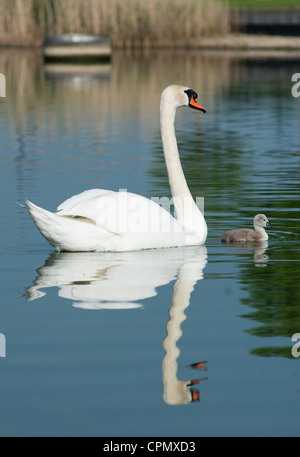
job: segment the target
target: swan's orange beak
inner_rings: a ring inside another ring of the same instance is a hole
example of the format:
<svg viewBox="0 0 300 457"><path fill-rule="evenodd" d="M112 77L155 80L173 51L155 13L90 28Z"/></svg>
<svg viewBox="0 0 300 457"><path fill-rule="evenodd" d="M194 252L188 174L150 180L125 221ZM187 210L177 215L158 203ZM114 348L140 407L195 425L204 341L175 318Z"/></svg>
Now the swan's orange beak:
<svg viewBox="0 0 300 457"><path fill-rule="evenodd" d="M195 389L191 389L191 401L193 402L200 401L200 393L199 391Z"/></svg>
<svg viewBox="0 0 300 457"><path fill-rule="evenodd" d="M205 378L201 378L193 380L190 381L188 385L189 386L195 386L193 385L199 384L204 381L208 380L208 379L206 376Z"/></svg>
<svg viewBox="0 0 300 457"><path fill-rule="evenodd" d="M201 362L195 363L190 365L191 368L193 368L201 370L207 370L206 363L207 365L207 361L203 361L205 362Z"/></svg>
<svg viewBox="0 0 300 457"><path fill-rule="evenodd" d="M202 106L195 100L193 96L192 95L189 102L189 106L192 108L200 110L204 113L206 113L206 109Z"/></svg>

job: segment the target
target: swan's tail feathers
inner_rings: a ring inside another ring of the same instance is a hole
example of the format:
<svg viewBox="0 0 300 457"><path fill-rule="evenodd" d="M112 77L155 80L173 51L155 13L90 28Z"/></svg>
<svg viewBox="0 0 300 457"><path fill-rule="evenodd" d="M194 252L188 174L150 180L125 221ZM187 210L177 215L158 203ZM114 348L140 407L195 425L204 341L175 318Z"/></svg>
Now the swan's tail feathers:
<svg viewBox="0 0 300 457"><path fill-rule="evenodd" d="M38 229L41 233L48 241L48 242L54 246L57 244L55 238L54 233L63 230L61 218L55 214L38 206L27 200L26 201L26 205L27 209L33 220Z"/></svg>
<svg viewBox="0 0 300 457"><path fill-rule="evenodd" d="M36 225L41 224L46 224L50 222L51 224L55 223L60 224L60 218L53 213L49 212L49 211L37 206L28 200L26 200L26 206L32 218L36 224Z"/></svg>

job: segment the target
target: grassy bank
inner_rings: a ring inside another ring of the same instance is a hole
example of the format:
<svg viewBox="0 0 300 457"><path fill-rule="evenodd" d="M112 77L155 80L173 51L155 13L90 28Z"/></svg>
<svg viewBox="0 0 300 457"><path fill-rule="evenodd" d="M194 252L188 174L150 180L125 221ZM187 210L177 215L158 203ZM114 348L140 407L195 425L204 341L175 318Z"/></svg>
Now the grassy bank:
<svg viewBox="0 0 300 457"><path fill-rule="evenodd" d="M224 0L224 2L230 6L228 7L239 8L300 8L300 4L299 0Z"/></svg>
<svg viewBox="0 0 300 457"><path fill-rule="evenodd" d="M54 0L0 0L0 46L40 46L45 35L72 33L110 34L113 46L146 46L195 45L203 37L225 34L229 32L229 11L226 5L219 0Z"/></svg>

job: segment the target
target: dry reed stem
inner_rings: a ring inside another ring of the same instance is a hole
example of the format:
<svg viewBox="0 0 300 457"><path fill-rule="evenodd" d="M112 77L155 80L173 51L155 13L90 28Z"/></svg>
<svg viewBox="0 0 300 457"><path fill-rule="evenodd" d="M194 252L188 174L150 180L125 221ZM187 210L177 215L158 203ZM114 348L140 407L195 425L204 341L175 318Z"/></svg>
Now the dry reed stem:
<svg viewBox="0 0 300 457"><path fill-rule="evenodd" d="M113 46L170 46L179 45L183 46L196 45L202 37L227 34L229 30L229 17L228 8L218 0L54 0L0 0L0 45L20 46L41 45L45 35L71 33L110 34Z"/></svg>

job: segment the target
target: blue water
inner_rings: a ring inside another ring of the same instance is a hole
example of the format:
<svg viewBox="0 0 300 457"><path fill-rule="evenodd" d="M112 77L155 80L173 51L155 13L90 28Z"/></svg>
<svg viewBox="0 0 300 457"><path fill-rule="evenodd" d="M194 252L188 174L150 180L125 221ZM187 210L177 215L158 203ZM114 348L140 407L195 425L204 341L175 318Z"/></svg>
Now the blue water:
<svg viewBox="0 0 300 457"><path fill-rule="evenodd" d="M292 335L300 332L299 151L299 100L291 96L291 77L299 67L299 61L288 57L275 59L193 52L174 55L168 52L138 58L116 54L110 66L92 68L48 67L36 52L10 52L0 54L0 72L6 75L6 98L0 98L1 278L0 332L5 336L6 348L1 347L0 370L1 436L173 436L190 437L213 436L299 436L300 372L299 358L292 355ZM181 108L176 123L178 142L187 179L194 196L204 196L209 235L205 247L170 249L118 254L84 253L55 253L39 233L22 205L26 198L50 210L68 197L89 188L127 189L147 196L170 196L161 150L158 113L160 92L173 81L187 84L199 93L199 102L207 108L207 115ZM262 247L221 245L219 237L222 230L250 226L256 212L265 212L273 224L268 243Z"/></svg>

